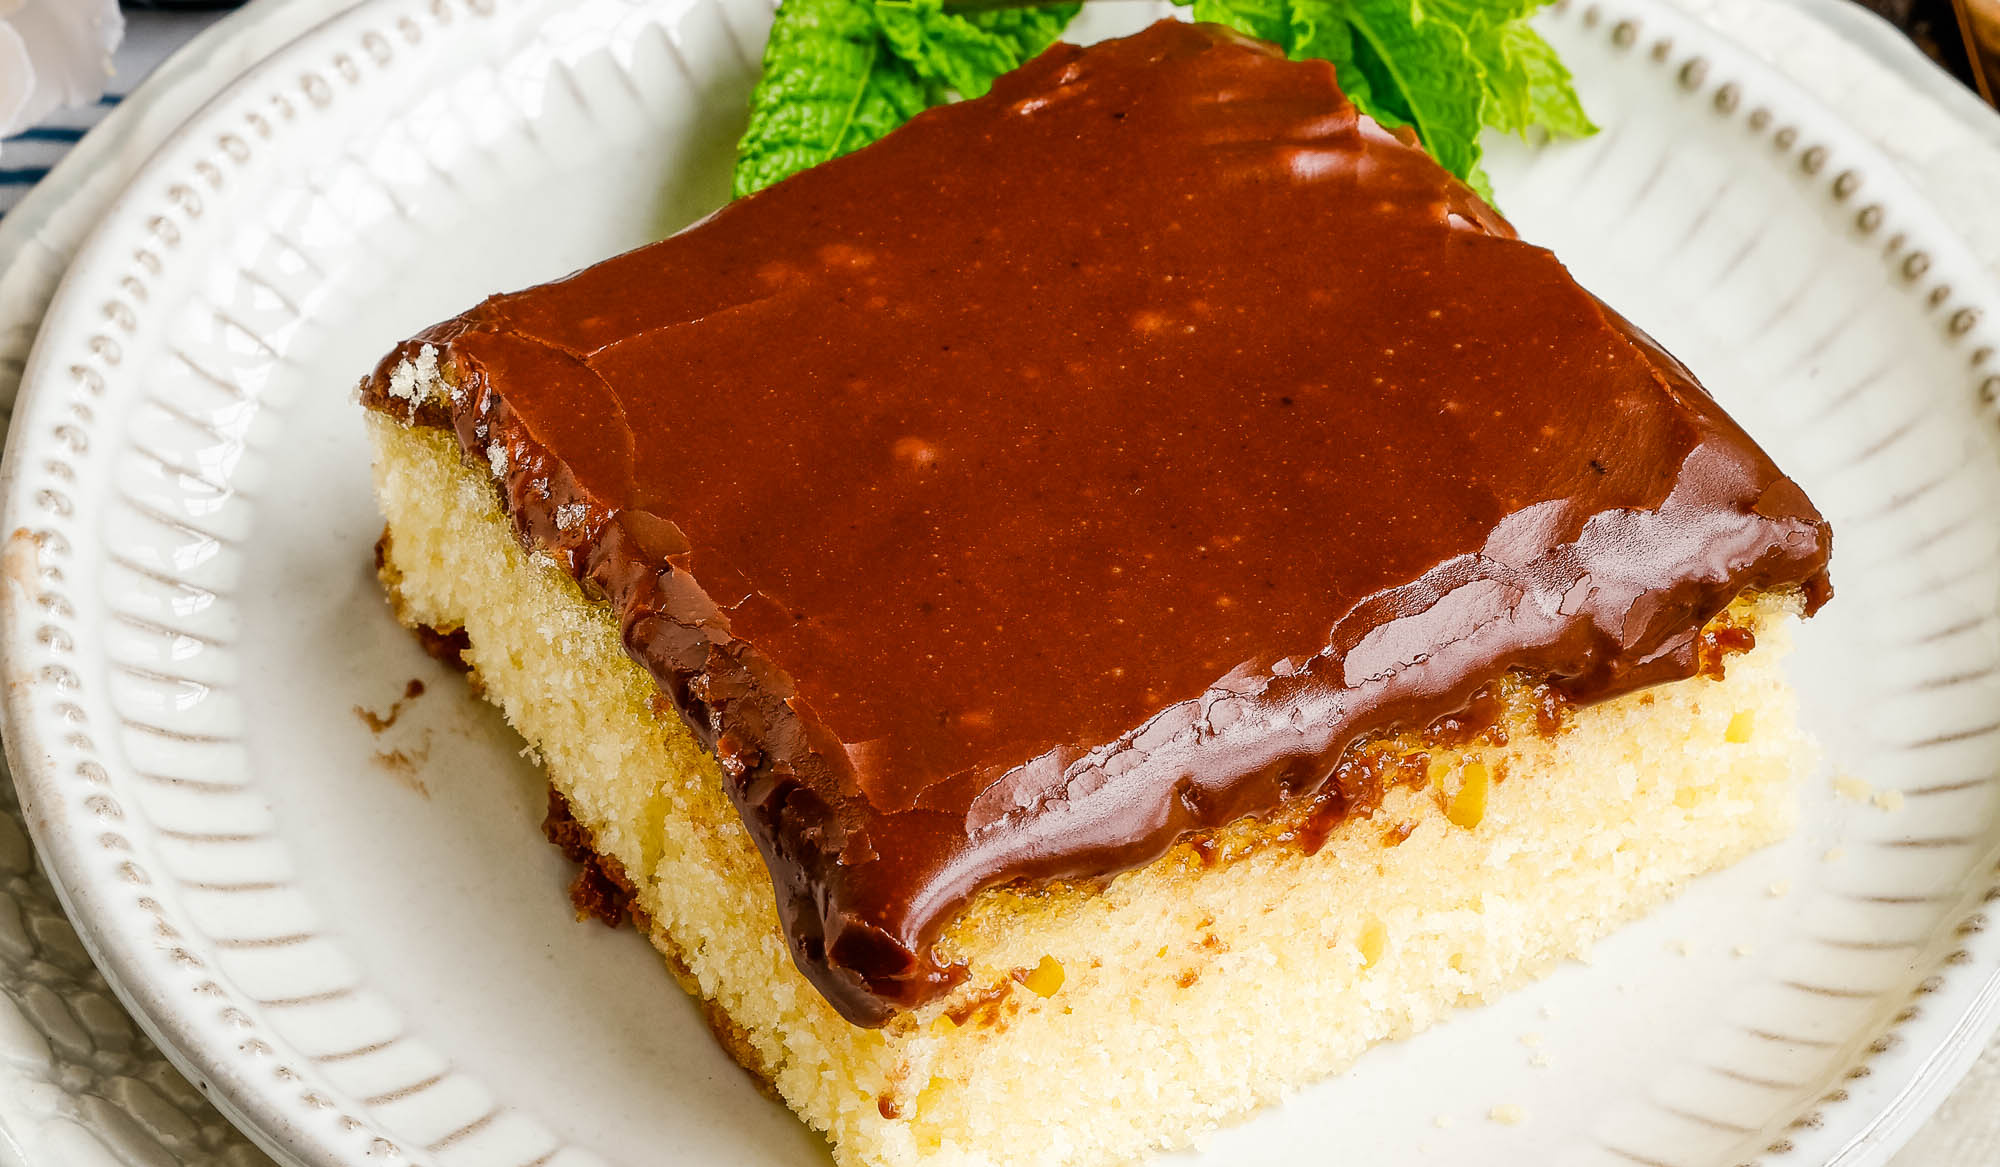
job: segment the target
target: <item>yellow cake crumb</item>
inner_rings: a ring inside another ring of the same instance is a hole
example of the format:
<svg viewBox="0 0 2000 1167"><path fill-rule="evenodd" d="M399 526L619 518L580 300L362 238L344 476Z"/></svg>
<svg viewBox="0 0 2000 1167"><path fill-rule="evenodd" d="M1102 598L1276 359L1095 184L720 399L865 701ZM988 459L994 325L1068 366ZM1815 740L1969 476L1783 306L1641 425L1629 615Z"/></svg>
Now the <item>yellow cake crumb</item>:
<svg viewBox="0 0 2000 1167"><path fill-rule="evenodd" d="M1022 983L1032 992L1043 998L1051 998L1061 989L1065 978L1063 966L1052 957L1045 955L1035 968L1022 979Z"/></svg>
<svg viewBox="0 0 2000 1167"><path fill-rule="evenodd" d="M1482 762L1474 761L1467 764L1461 772L1458 790L1451 797L1446 812L1447 819L1455 825L1468 830L1477 827L1484 817L1490 783L1488 767Z"/></svg>
<svg viewBox="0 0 2000 1167"><path fill-rule="evenodd" d="M1377 964L1383 955L1387 942L1387 928L1380 920L1371 918L1363 927L1357 942L1357 946L1362 957L1364 967L1371 968Z"/></svg>

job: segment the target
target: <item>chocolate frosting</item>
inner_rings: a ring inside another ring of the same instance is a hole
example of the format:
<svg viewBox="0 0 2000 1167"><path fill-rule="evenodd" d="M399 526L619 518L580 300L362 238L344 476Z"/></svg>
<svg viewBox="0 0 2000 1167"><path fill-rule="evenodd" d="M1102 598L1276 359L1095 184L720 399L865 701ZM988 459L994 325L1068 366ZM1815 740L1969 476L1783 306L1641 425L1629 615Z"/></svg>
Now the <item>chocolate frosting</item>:
<svg viewBox="0 0 2000 1167"><path fill-rule="evenodd" d="M519 535L617 611L627 648L719 758L733 799L767 863L796 963L843 1015L864 1026L940 996L965 975L934 944L971 896L995 885L1103 878L1154 860L1190 834L1311 802L1351 814L1368 800L1330 777L1357 740L1429 725L1511 671L1586 701L1694 673L1698 630L1743 591L1803 587L1810 607L1825 599L1829 529L1811 504L1669 354L1598 301L1419 149L1355 112L1324 61L1293 62L1230 31L1171 22L1088 49L1059 44L973 100L927 112L879 143L736 202L682 233L545 286L495 298L399 347L364 388L371 407L454 430L470 462L492 471ZM390 392L396 361L434 345L454 391L423 410Z"/></svg>

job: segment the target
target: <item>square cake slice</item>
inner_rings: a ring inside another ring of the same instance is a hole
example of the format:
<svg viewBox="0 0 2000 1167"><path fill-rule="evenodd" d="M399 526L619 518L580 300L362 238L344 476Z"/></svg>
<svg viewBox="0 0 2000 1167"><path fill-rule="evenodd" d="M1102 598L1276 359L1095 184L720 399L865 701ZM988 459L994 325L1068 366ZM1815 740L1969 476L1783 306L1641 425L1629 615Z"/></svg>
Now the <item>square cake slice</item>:
<svg viewBox="0 0 2000 1167"><path fill-rule="evenodd" d="M1324 62L1296 62L1217 27L1168 22L1088 49L1059 44L976 99L927 112L878 143L733 203L680 234L544 286L494 298L400 346L363 385L386 528L380 570L403 622L448 639L548 767L552 836L586 864L578 903L640 924L738 1059L831 1141L842 1165L1109 1164L1174 1145L1568 957L1694 877L1785 834L1808 749L1778 664L1793 619L1825 601L1830 531L1808 500L1670 355L1591 295L1410 141L1356 113Z"/></svg>

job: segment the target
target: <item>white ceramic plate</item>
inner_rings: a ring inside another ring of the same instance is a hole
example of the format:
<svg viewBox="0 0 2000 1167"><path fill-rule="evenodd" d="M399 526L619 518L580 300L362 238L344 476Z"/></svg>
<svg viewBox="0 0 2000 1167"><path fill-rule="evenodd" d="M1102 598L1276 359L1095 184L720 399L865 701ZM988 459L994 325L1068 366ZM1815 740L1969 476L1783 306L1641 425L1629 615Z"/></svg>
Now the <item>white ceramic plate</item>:
<svg viewBox="0 0 2000 1167"><path fill-rule="evenodd" d="M683 224L719 200L768 11L762 0L371 0L266 59L185 126L142 171L76 260L31 357L5 469L7 742L34 834L94 956L161 1043L276 1155L308 1163L823 1163L818 1142L749 1087L638 937L571 922L561 862L538 836L541 782L497 718L431 664L385 614L367 559L377 529L350 385L393 340L486 294L550 277ZM1203 1162L1292 1163L1337 1141L1357 1163L1877 1163L1929 1108L1993 1028L2000 940L1980 933L2000 833L2000 525L1991 397L1998 391L1991 281L1872 149L1765 69L1649 0L1607 0L1548 19L1606 133L1581 145L1500 149L1492 167L1508 213L1691 363L1835 520L1839 597L1803 636L1794 672L1828 756L1797 838L1715 878L1545 983L1368 1058L1354 1071L1215 1139ZM1836 795L1835 772L1903 796L1896 811ZM431 687L378 735L355 712L388 710L413 677ZM1145 9L1113 4L1086 19L1131 25ZM1485 1121L1503 1103L1526 1108L1523 1126Z"/></svg>

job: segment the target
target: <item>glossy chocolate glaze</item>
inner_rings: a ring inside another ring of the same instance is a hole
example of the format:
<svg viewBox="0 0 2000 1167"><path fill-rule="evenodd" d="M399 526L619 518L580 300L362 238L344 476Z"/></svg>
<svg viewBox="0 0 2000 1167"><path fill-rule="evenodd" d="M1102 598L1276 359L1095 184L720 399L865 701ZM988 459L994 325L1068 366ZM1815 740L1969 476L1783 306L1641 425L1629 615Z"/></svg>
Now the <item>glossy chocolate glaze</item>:
<svg viewBox="0 0 2000 1167"><path fill-rule="evenodd" d="M880 143L732 204L684 233L528 292L496 297L399 348L366 387L373 408L454 428L470 463L492 470L518 532L616 609L628 648L720 758L735 804L766 859L797 964L847 1018L867 1026L937 997L964 976L933 944L972 895L1000 884L1104 877L1154 860L1187 834L1312 801L1352 814L1368 799L1329 780L1350 744L1447 716L1511 670L1585 701L1694 673L1698 630L1741 591L1803 587L1813 607L1825 596L1829 530L1811 504L1669 355L1587 293L1428 157L1355 113L1324 62L1293 63L1219 28L1169 23L1089 49L1058 45L975 100L927 112ZM455 387L449 402L424 407L391 394L391 370L429 344Z"/></svg>

